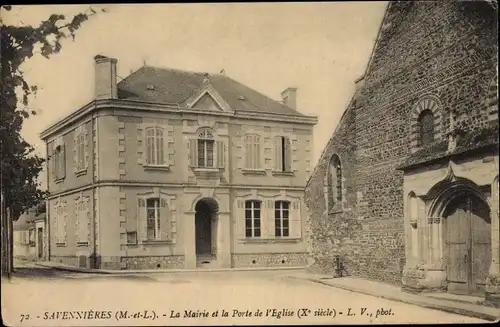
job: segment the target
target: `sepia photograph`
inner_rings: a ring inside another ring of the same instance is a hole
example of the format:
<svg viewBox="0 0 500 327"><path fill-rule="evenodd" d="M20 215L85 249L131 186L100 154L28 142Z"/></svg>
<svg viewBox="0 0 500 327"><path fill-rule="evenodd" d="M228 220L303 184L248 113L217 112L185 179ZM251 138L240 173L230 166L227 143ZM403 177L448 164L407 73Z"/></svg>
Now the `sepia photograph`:
<svg viewBox="0 0 500 327"><path fill-rule="evenodd" d="M5 326L169 326L411 324L495 323L500 320L499 120L498 105L498 0L395 1L95 4L63 5L1 5L0 10L1 111L0 115L1 245L1 320Z"/></svg>

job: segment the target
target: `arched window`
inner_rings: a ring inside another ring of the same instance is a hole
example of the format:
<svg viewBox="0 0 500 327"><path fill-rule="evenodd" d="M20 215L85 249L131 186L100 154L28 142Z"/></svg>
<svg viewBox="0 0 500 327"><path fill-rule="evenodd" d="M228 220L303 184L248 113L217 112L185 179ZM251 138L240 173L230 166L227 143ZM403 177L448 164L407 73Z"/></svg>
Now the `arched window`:
<svg viewBox="0 0 500 327"><path fill-rule="evenodd" d="M330 161L329 165L328 182L329 196L330 208L335 207L341 205L342 201L342 169L340 160L337 155L333 155Z"/></svg>
<svg viewBox="0 0 500 327"><path fill-rule="evenodd" d="M434 140L434 116L431 110L425 109L427 110L422 111L418 118L419 130L419 142L422 147L433 142Z"/></svg>
<svg viewBox="0 0 500 327"><path fill-rule="evenodd" d="M158 127L151 127L146 129L146 138L147 160L147 165L165 165L164 154L164 146L163 129Z"/></svg>
<svg viewBox="0 0 500 327"><path fill-rule="evenodd" d="M213 134L211 130L206 129L199 132L198 137L198 167L209 168L214 167L214 143Z"/></svg>

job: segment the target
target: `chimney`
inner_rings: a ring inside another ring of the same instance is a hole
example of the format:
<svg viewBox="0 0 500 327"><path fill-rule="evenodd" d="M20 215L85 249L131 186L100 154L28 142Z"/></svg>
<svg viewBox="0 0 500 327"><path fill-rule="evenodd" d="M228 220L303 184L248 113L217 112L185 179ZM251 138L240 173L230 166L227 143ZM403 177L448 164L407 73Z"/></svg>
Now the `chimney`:
<svg viewBox="0 0 500 327"><path fill-rule="evenodd" d="M295 110L296 110L296 102L297 92L297 88L289 87L288 88L284 90L281 94L283 103L284 104L289 107Z"/></svg>
<svg viewBox="0 0 500 327"><path fill-rule="evenodd" d="M117 99L117 59L99 55L94 56L95 66L95 100L104 99Z"/></svg>

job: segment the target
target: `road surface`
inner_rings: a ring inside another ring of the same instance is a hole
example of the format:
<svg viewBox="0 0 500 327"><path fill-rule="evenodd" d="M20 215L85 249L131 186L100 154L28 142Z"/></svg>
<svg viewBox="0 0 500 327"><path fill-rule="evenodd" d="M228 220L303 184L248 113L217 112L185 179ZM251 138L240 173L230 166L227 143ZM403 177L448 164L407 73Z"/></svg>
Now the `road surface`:
<svg viewBox="0 0 500 327"><path fill-rule="evenodd" d="M338 289L293 277L293 273L280 271L239 272L165 273L158 274L114 275L84 274L63 272L31 266L27 266L17 270L15 277L9 282L2 283L2 316L9 326L31 326L152 325L221 325L244 324L349 324L378 323L449 323L484 322L479 319L452 314Z"/></svg>

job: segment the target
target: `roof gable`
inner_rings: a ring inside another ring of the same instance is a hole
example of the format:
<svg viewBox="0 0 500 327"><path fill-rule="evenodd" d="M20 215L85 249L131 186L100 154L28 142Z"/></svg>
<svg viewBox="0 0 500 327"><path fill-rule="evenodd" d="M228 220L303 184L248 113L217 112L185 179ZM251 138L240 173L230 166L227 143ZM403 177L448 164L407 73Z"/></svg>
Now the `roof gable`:
<svg viewBox="0 0 500 327"><path fill-rule="evenodd" d="M208 92L206 92L190 107L195 108L197 108L214 111L222 111L222 109Z"/></svg>

